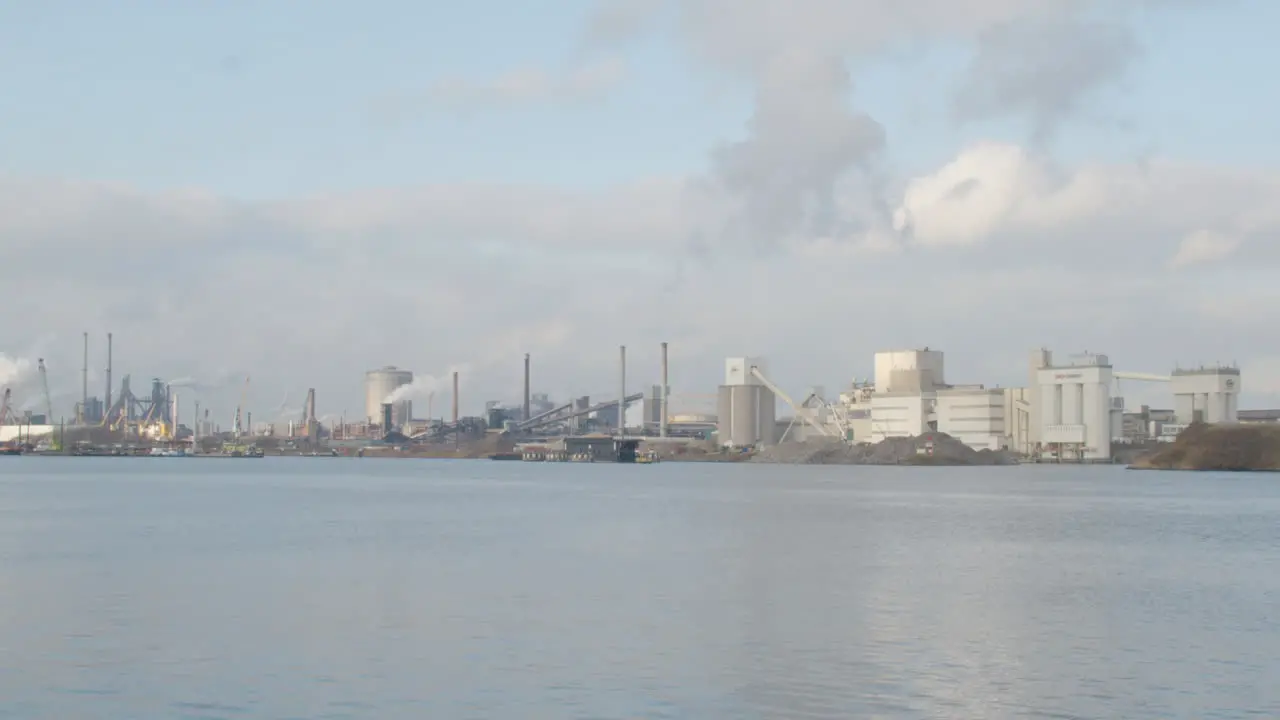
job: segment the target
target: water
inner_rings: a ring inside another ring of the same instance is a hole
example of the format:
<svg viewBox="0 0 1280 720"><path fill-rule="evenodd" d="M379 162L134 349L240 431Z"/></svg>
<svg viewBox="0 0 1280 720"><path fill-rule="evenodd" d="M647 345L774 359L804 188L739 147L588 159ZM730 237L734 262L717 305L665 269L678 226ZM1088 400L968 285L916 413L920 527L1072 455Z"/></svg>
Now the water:
<svg viewBox="0 0 1280 720"><path fill-rule="evenodd" d="M269 458L264 460L0 458L0 718L546 718L733 718L1272 718L1280 716L1280 483L1275 476L1163 474L1058 467L933 469L668 464L640 466Z"/></svg>

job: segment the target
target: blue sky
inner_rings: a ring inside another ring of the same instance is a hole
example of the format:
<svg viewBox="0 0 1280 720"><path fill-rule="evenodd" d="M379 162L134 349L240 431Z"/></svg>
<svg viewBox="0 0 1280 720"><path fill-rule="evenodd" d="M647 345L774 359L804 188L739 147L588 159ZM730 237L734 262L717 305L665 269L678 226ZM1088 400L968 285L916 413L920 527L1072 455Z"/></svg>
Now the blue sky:
<svg viewBox="0 0 1280 720"><path fill-rule="evenodd" d="M519 68L564 69L581 56L580 32L592 4L585 1L478 0L468 3L411 2L407 0L282 2L19 2L0 2L0 97L5 97L4 132L0 137L0 173L123 181L145 188L198 187L241 198L282 197L319 192L446 181L513 182L583 187L653 176L680 176L703 168L709 147L741 136L750 108L750 87L740 80L692 67L684 47L662 35L625 49L627 78L601 101L522 107L498 113L458 111L430 101L430 85L444 75L481 79ZM1152 151L1207 162L1274 163L1280 154L1270 136L1280 119L1269 69L1280 65L1280 53L1267 34L1280 25L1280 5L1242 2L1204 5L1145 19L1138 28L1147 52L1125 82L1058 140L1059 151L1070 157L1133 156ZM958 43L867 62L858 68L856 102L889 128L892 164L912 171L934 166L967 140L995 135L1017 139L1024 130L1015 121L958 128L949 120L946 82L958 76L969 50ZM411 104L414 110L392 118L379 108L389 101ZM1132 129L1109 128L1114 119L1126 121Z"/></svg>
<svg viewBox="0 0 1280 720"><path fill-rule="evenodd" d="M972 0L950 17L932 0L883 2L795 0L800 22L776 23L780 0L669 0L685 7L722 7L710 26L694 26L672 13L630 43L585 43L589 20L608 0L343 1L0 1L0 286L48 300L4 327L0 349L10 359L44 352L59 369L78 367L79 332L116 330L122 359L137 376L253 376L264 405L314 386L346 407L356 406L362 370L391 363L429 373L510 353L512 363L472 371L470 399L511 397L522 352L534 351L546 392L611 393L616 345L638 347L637 367L661 340L671 340L692 393L715 385L725 355L767 354L785 386L840 386L869 367L873 350L906 345L948 346L948 371L965 382L1019 383L1029 346L1103 350L1131 370L1161 371L1178 362L1238 358L1257 403L1280 403L1280 340L1271 340L1280 299L1265 280L1279 266L1280 102L1272 89L1280 4L1235 0L1114 0L1084 18L1123 27L1144 49L1127 72L1105 76L1060 119L1046 148L1033 143L1031 118L1017 107L999 108L984 122L959 123L952 110L985 33L1011 22L1006 1ZM751 135L752 114L793 98L768 96L759 77L707 59L737 41L760 66L795 53L837 54L852 72L852 104L885 129L871 190L855 183L867 158L849 150L849 119L840 111ZM441 82L484 85L511 73L541 73L552 85L612 62L624 69L601 93L463 108L440 95ZM1026 4L1028 16L1063 27L1080 55L1090 51L1046 1ZM853 18L886 35L884 43L824 30ZM759 220L774 235L748 243L728 230ZM912 234L886 226L895 211L911 212ZM1051 62L1032 79L1051 92L1059 79ZM831 327L858 328L833 342ZM957 202L959 185L982 190Z"/></svg>

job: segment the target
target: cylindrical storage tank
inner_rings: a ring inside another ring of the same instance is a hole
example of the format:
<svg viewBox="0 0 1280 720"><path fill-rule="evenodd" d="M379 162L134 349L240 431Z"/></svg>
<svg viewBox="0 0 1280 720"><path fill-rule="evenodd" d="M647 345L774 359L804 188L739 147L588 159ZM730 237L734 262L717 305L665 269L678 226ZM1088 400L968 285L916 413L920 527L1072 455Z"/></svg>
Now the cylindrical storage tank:
<svg viewBox="0 0 1280 720"><path fill-rule="evenodd" d="M413 382L413 372L406 370L401 370L391 365L380 369L368 371L365 379L366 407L365 419L368 423L381 425L383 423L382 410L383 403L388 401L396 390ZM411 417L411 401L407 398L396 398L392 405L392 426L402 426L407 424Z"/></svg>
<svg viewBox="0 0 1280 720"><path fill-rule="evenodd" d="M774 394L766 387L759 385L728 385L719 387L717 428L720 444L735 447L746 447L756 445L772 445L775 441L776 406Z"/></svg>

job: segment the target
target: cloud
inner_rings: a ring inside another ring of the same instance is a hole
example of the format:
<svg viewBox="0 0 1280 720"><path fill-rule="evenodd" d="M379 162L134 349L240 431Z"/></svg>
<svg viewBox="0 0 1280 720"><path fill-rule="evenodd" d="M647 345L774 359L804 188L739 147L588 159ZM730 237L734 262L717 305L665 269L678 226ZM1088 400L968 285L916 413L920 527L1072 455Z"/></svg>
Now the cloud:
<svg viewBox="0 0 1280 720"><path fill-rule="evenodd" d="M660 16L666 4L665 0L611 0L594 6L588 19L584 42L584 46L589 49L598 49L602 47L614 47L635 37L653 26Z"/></svg>
<svg viewBox="0 0 1280 720"><path fill-rule="evenodd" d="M1198 230L1186 236L1179 245L1176 253L1171 259L1170 263L1174 268L1179 268L1222 260L1237 252L1242 240L1238 236L1209 230Z"/></svg>
<svg viewBox="0 0 1280 720"><path fill-rule="evenodd" d="M963 121L983 120L1010 115L1027 118L1031 124L1033 138L1038 142L1047 141L1062 122L1074 115L1092 94L1124 75L1138 58L1140 49L1132 29L1125 25L1072 16L1038 16L1018 18L987 27L978 34L977 50L954 100L955 114Z"/></svg>
<svg viewBox="0 0 1280 720"><path fill-rule="evenodd" d="M962 121L1011 116L1027 118L1037 140L1047 140L1059 124L1076 113L1101 89L1121 78L1140 55L1132 26L1133 9L1165 5L1167 0L1122 0L1105 3L1088 0L979 0L963 3L940 0L901 0L897 2L822 0L610 0L600 3L585 28L586 45L618 50L639 34L652 30L676 31L690 57L705 67L749 82L755 101L744 139L712 149L708 175L692 185L696 204L719 206L721 224L701 226L691 243L734 240L741 246L766 251L808 240L830 248L839 241L855 247L893 245L894 224L901 233L911 220L893 217L882 161L888 145L886 130L871 115L857 108L852 71L882 53L905 42L957 41L973 44L974 54L955 93L955 114ZM1011 208L1001 208L998 188L984 188L980 194L986 210L967 202L970 236Z"/></svg>
<svg viewBox="0 0 1280 720"><path fill-rule="evenodd" d="M1188 277L1164 273L1167 261L1190 234L1247 217L1255 234L1268 226L1280 195L1278 176L1257 171L1183 165L1159 158L1140 166L1101 162L1066 167L1043 153L1005 143L975 144L939 167L886 189L889 205L910 221L904 240L890 228L863 234L859 243L812 224L765 256L742 251L735 237L707 236L705 248L717 261L686 272L685 283L669 287L687 240L703 224L717 226L723 207L687 203L687 183L673 178L577 192L532 186L444 185L251 203L183 193L150 193L90 183L32 183L0 198L0 209L36 201L46 210L0 232L5 258L43 246L38 259L0 264L0 285L15 297L43 298L6 320L6 360L31 357L38 340L54 383L78 388L81 330L90 329L94 368L104 366L102 333L116 332L116 376L177 378L188 409L193 399L225 418L238 400L244 374L252 375L250 404L265 418L287 390L292 398L317 387L320 415L361 408L363 371L390 363L423 371L465 364L463 412L477 412L483 400L519 398L523 352L533 353L535 388L559 395L612 393L616 383L616 346L628 344L635 387L653 380L658 342L673 343L673 381L688 393L715 387L721 356L746 352L766 353L784 385L837 384L862 373L876 348L913 345L952 346L957 375L1005 385L1020 381L1026 346L1104 348L1133 368L1160 370L1201 357L1206 341L1244 357L1280 355L1280 345L1257 332L1259 300L1228 309L1219 302L1243 275L1280 265L1261 243L1245 242L1218 263L1223 273ZM836 205L861 202L862 190L833 182L829 196ZM139 257L164 259L160 270L139 271ZM986 348L980 358L963 356L976 343ZM35 271L52 259L58 273Z"/></svg>
<svg viewBox="0 0 1280 720"><path fill-rule="evenodd" d="M24 381L34 370L34 364L27 358L14 358L0 352L0 389L6 388Z"/></svg>
<svg viewBox="0 0 1280 720"><path fill-rule="evenodd" d="M1069 241L1076 252L1105 250L1112 256L1136 251L1151 257L1177 252L1175 266L1220 259L1242 247L1240 234L1207 232L1202 228L1247 225L1255 234L1278 227L1271 211L1280 192L1277 176L1252 172L1187 166L1157 158L1143 165L1098 162L1069 168L1042 153L1006 143L987 142L973 145L937 171L909 180L894 216L895 226L919 246L970 246L1013 239L1043 250L1047 244Z"/></svg>
<svg viewBox="0 0 1280 720"><path fill-rule="evenodd" d="M124 184L0 179L0 285L11 298L40 298L5 320L7 358L45 356L60 383L79 371L81 330L94 333L93 365L103 367L101 333L116 332L116 376L197 378L183 393L227 418L250 374L250 404L265 418L287 390L292 398L315 386L320 416L361 415L364 371L392 363L424 373L420 386L438 386L440 369L464 365L462 412L478 412L483 401L519 398L523 353L532 352L535 389L559 396L616 392L616 347L628 345L631 386L656 380L658 342L671 342L673 384L685 392L711 392L726 354L764 353L784 387L837 386L867 372L874 350L923 344L950 350L947 364L963 382L1024 383L1026 348L1105 349L1130 369L1160 371L1203 354L1206 346L1237 348L1242 358L1280 357L1265 299L1227 303L1246 272L1265 283L1280 261L1265 240L1280 227L1280 176L1271 171L1188 164L1156 155L1139 165L1102 157L1064 160L1043 143L997 140L966 145L921 171L905 173L894 162L894 148L912 140L895 134L859 99L857 80L871 59L905 43L941 43L974 51L957 85L903 90L934 93L945 110L954 91L974 91L964 118L1022 117L1051 137L1139 59L1130 43L1130 1L1100 20L1103 4L1078 0L901 0L892 3L833 0L630 0L603 9L587 30L592 56L620 58L560 72L522 71L491 79L456 77L405 106L444 101L467 108L582 101L622 81L623 43L643 32L671 33L692 63L690 70L748 88L751 114L692 171L585 190L498 183L443 183L251 202L195 190L144 191ZM1167 272L1186 241L1207 230L1238 241L1234 252L1189 272ZM1044 42L1023 70L1012 66L1031 38ZM1069 58L1076 51L1102 53L1098 58Z"/></svg>
<svg viewBox="0 0 1280 720"><path fill-rule="evenodd" d="M720 148L713 155L712 173L714 185L725 194L734 211L722 232L742 244L765 250L796 239L849 237L860 241L865 237L865 220L841 205L840 192L850 171L870 172L872 159L885 146L885 130L869 116L848 109L851 82L847 68L838 58L797 51L774 56L761 68L756 87L755 108L746 139Z"/></svg>

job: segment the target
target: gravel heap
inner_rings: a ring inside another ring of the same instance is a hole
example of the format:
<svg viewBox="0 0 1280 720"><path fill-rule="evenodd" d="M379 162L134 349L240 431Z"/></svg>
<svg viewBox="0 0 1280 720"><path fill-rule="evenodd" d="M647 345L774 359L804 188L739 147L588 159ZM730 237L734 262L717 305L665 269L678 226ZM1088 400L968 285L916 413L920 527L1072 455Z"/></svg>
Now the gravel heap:
<svg viewBox="0 0 1280 720"><path fill-rule="evenodd" d="M1007 452L985 450L977 451L945 433L930 433L922 436L906 438L889 438L879 443L850 446L836 438L820 438L768 447L755 455L750 462L784 464L901 465L932 465L955 466L1000 465L1016 464L1016 459ZM922 454L928 443L932 443L932 454Z"/></svg>

